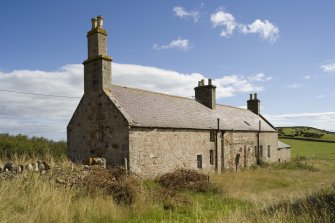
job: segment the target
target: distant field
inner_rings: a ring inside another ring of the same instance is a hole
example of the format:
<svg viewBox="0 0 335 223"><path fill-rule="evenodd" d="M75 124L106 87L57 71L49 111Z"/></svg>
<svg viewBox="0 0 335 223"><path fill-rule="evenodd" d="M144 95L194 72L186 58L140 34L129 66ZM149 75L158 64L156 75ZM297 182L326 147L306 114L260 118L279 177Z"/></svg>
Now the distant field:
<svg viewBox="0 0 335 223"><path fill-rule="evenodd" d="M315 128L309 127L298 126L296 127L278 127L278 130L279 136L283 136L299 138L304 138L319 139L326 140L335 141L335 133Z"/></svg>
<svg viewBox="0 0 335 223"><path fill-rule="evenodd" d="M280 139L280 141L284 142L292 147L292 157L301 156L305 156L309 158L325 159L330 160L335 160L335 143L319 142L307 141L288 139Z"/></svg>

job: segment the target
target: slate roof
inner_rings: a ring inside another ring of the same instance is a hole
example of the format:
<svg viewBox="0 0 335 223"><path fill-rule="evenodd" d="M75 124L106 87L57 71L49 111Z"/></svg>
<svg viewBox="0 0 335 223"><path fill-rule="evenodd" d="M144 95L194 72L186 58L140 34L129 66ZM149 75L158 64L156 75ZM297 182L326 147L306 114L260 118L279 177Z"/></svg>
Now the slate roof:
<svg viewBox="0 0 335 223"><path fill-rule="evenodd" d="M290 148L292 147L278 140L278 149L289 148Z"/></svg>
<svg viewBox="0 0 335 223"><path fill-rule="evenodd" d="M261 131L277 131L260 116L255 114L249 110L222 105L217 105L215 110L210 109L196 101L194 99L170 95L127 87L112 85L112 93L111 100L116 101L120 109L128 120L131 126L152 127L178 128L197 129L217 129L217 120L219 117L220 129L223 130L237 130L258 131L259 127L259 121L261 121Z"/></svg>

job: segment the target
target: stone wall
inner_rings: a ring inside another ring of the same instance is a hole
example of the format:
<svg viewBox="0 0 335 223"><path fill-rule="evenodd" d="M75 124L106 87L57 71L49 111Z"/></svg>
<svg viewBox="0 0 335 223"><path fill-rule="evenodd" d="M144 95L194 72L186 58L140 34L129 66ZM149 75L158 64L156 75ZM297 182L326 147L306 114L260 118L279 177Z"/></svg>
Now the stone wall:
<svg viewBox="0 0 335 223"><path fill-rule="evenodd" d="M214 163L210 164L210 150L213 150L215 156L217 143L217 168L218 172L226 170L236 170L256 164L257 161L256 156L258 141L258 132L226 131L215 132L214 141L211 141L211 130L191 130L171 129L149 128L131 128L129 134L129 160L130 170L142 176L151 178L172 171L177 168L187 168L196 169L206 173L215 171L215 158ZM260 159L265 162L277 162L279 159L284 160L289 160L289 150L283 151L278 151L277 147L278 143L277 132L262 132L259 137L259 144L263 151L260 154ZM200 170L197 165L197 155L202 155L202 167ZM268 155L268 147L270 150L270 158Z"/></svg>
<svg viewBox="0 0 335 223"><path fill-rule="evenodd" d="M291 149L289 148L284 148L280 149L277 151L278 155L277 160L279 162L286 162L291 161Z"/></svg>
<svg viewBox="0 0 335 223"><path fill-rule="evenodd" d="M210 130L191 130L144 128L130 128L129 143L129 159L130 170L144 177L153 177L172 171L177 168L186 168L197 169L207 173L214 169L214 165L210 165L210 150L214 150L215 143L210 141ZM202 155L202 167L200 170L197 166L197 155Z"/></svg>
<svg viewBox="0 0 335 223"><path fill-rule="evenodd" d="M128 123L121 113L116 107L110 99L107 94L103 93L92 94L85 94L77 108L68 126L67 131L68 154L69 158L75 162L82 162L82 160L88 157L102 157L106 158L107 166L117 166L124 165L124 159L128 157L128 144L129 140L128 127Z"/></svg>
<svg viewBox="0 0 335 223"><path fill-rule="evenodd" d="M226 170L224 169L232 170L241 169L241 168L250 166L256 164L255 149L255 145L257 148L257 132L247 132L225 131L222 139L223 141L222 146L223 144L223 157L221 170Z"/></svg>

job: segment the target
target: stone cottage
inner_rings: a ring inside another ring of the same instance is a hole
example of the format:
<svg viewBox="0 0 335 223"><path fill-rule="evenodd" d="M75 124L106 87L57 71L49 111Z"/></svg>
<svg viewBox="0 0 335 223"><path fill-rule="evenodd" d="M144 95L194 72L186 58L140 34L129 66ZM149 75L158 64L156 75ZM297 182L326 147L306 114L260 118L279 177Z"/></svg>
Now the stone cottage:
<svg viewBox="0 0 335 223"><path fill-rule="evenodd" d="M84 68L84 94L69 123L67 129L68 156L72 161L81 163L83 159L90 157L104 157L107 161L107 166L123 166L131 171L144 177L153 177L173 170L177 168L186 168L197 169L206 173L213 171L219 172L229 169L233 170L264 162L290 161L290 147L279 148L277 130L260 113L260 101L255 94L250 94L250 98L247 102L247 109L243 109L229 106L216 104L216 88L210 79L205 84L204 80L200 80L195 88L195 99L171 95L115 85L112 84L111 66L112 58L107 55L107 32L103 28L103 17L92 18L92 29L87 33L88 43L88 59L83 62Z"/></svg>

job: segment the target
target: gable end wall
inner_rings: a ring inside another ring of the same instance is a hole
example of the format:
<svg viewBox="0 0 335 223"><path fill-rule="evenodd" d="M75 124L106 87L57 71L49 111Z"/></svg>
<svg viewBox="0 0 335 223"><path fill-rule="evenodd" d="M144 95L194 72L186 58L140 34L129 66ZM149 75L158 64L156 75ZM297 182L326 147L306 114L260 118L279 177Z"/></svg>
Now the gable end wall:
<svg viewBox="0 0 335 223"><path fill-rule="evenodd" d="M85 94L82 99L75 112L67 128L68 157L73 161L80 164L86 157L102 157L106 158L108 166L117 166L124 165L124 159L129 157L128 144L129 144L128 123L121 113L105 93L98 93L94 94Z"/></svg>

